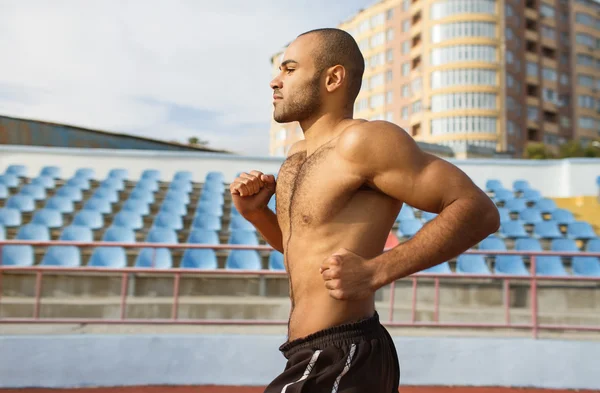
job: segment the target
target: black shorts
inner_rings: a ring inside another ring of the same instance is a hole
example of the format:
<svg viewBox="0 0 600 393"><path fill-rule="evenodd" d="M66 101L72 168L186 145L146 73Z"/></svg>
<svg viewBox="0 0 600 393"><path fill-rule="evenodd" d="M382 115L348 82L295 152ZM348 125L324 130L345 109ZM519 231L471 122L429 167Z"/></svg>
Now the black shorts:
<svg viewBox="0 0 600 393"><path fill-rule="evenodd" d="M283 372L269 384L264 393L298 393L302 392L319 393L352 393L365 392L398 393L400 375L399 362L395 346L387 330L380 323L377 311L372 317L352 323L332 327L284 344L279 349L288 361Z"/></svg>

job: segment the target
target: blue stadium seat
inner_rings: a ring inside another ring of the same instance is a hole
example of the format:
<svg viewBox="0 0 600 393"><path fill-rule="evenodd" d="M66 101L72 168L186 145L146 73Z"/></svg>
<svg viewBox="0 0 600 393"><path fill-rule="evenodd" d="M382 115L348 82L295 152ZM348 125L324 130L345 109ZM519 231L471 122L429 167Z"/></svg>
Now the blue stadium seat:
<svg viewBox="0 0 600 393"><path fill-rule="evenodd" d="M19 183L19 181L18 177L13 174L2 174L4 175L0 175L0 184L4 184L5 185L9 188L13 188L18 187Z"/></svg>
<svg viewBox="0 0 600 393"><path fill-rule="evenodd" d="M44 255L40 264L46 266L56 266L73 267L77 267L81 265L81 253L79 249L75 246L52 246L47 249Z"/></svg>
<svg viewBox="0 0 600 393"><path fill-rule="evenodd" d="M67 180L65 184L67 186L77 188L83 191L86 191L90 189L90 183L88 179L84 177L74 177L72 178Z"/></svg>
<svg viewBox="0 0 600 393"><path fill-rule="evenodd" d="M543 218L540 211L536 208L527 208L523 210L522 210L519 215L520 220L525 224L535 224L539 223L543 221Z"/></svg>
<svg viewBox="0 0 600 393"><path fill-rule="evenodd" d="M439 215L436 213L422 211L421 216L421 220L425 223L426 223L436 218Z"/></svg>
<svg viewBox="0 0 600 393"><path fill-rule="evenodd" d="M574 275L587 276L600 276L600 261L598 257L580 256L575 256L572 260L572 269Z"/></svg>
<svg viewBox="0 0 600 393"><path fill-rule="evenodd" d="M219 238L218 234L216 230L196 229L191 230L187 240L188 243L207 244L220 244Z"/></svg>
<svg viewBox="0 0 600 393"><path fill-rule="evenodd" d="M20 240L43 241L50 241L50 232L46 226L38 224L30 223L20 227L17 234L16 238Z"/></svg>
<svg viewBox="0 0 600 393"><path fill-rule="evenodd" d="M74 213L74 203L69 197L54 196L46 200L45 208L55 209L63 213Z"/></svg>
<svg viewBox="0 0 600 393"><path fill-rule="evenodd" d="M62 214L59 210L45 208L35 212L32 218L32 223L43 225L49 228L53 229L62 227L64 225L63 220Z"/></svg>
<svg viewBox="0 0 600 393"><path fill-rule="evenodd" d="M490 236L485 239L482 240L479 245L479 250L504 251L507 249L505 244L503 240L498 238L494 236Z"/></svg>
<svg viewBox="0 0 600 393"><path fill-rule="evenodd" d="M258 270L262 269L261 259L258 252L254 250L243 250L237 249L235 250L231 250L227 258L225 266L228 269Z"/></svg>
<svg viewBox="0 0 600 393"><path fill-rule="evenodd" d="M281 252L277 250L274 250L270 252L269 257L269 269L272 270L276 270L281 271L285 270L284 260L284 256Z"/></svg>
<svg viewBox="0 0 600 393"><path fill-rule="evenodd" d="M563 265L561 258L558 256L538 256L535 258L536 262L536 274L542 275L563 276L567 276L568 274Z"/></svg>
<svg viewBox="0 0 600 393"><path fill-rule="evenodd" d="M237 216L241 215L233 203L232 202L230 214L233 218L233 216Z"/></svg>
<svg viewBox="0 0 600 393"><path fill-rule="evenodd" d="M13 164L8 166L5 173L14 175L18 177L26 177L27 175L27 168L25 165L19 164Z"/></svg>
<svg viewBox="0 0 600 393"><path fill-rule="evenodd" d="M146 248L141 249L135 261L135 266L141 268L150 268L148 267L163 269L173 267L172 255L169 248ZM167 243L174 244L178 243L177 236L174 230L163 228L152 228L149 232L145 242L152 243Z"/></svg>
<svg viewBox="0 0 600 393"><path fill-rule="evenodd" d="M201 201L198 205L196 209L196 213L200 214L201 213L205 214L209 214L221 217L223 216L223 206L217 202L205 201ZM234 215L233 211L235 208L232 203L232 215Z"/></svg>
<svg viewBox="0 0 600 393"><path fill-rule="evenodd" d="M182 180L173 180L170 184L168 189L171 190L179 191L187 193L190 193L193 189L192 183L190 181Z"/></svg>
<svg viewBox="0 0 600 393"><path fill-rule="evenodd" d="M39 185L29 184L22 186L19 192L20 195L27 195L32 197L34 201L40 201L45 199L46 197L46 192L45 188Z"/></svg>
<svg viewBox="0 0 600 393"><path fill-rule="evenodd" d="M8 187L5 186L7 185L1 184L0 185L0 199L7 199L9 196L9 192Z"/></svg>
<svg viewBox="0 0 600 393"><path fill-rule="evenodd" d="M511 221L511 219L509 211L504 207L497 207L498 210L500 218L500 222L502 223L507 221Z"/></svg>
<svg viewBox="0 0 600 393"><path fill-rule="evenodd" d="M530 189L525 189L523 192L523 199L525 199L527 203L528 202L536 202L542 199L543 198L541 194L538 190Z"/></svg>
<svg viewBox="0 0 600 393"><path fill-rule="evenodd" d="M433 266L422 271L424 273L445 274L451 274L453 273L448 263L449 262L443 262L443 263Z"/></svg>
<svg viewBox="0 0 600 393"><path fill-rule="evenodd" d="M559 209L554 210L551 215L551 219L556 222L560 225L567 225L575 221L574 215L569 211L565 209L557 208Z"/></svg>
<svg viewBox="0 0 600 393"><path fill-rule="evenodd" d="M495 191L494 195L493 200L497 203L503 202L506 203L506 201L511 200L515 198L513 191L505 189L499 189Z"/></svg>
<svg viewBox="0 0 600 393"><path fill-rule="evenodd" d="M141 230L144 226L143 218L140 214L130 211L125 210L121 211L114 216L113 221L111 226L117 227L121 227L130 229L134 230Z"/></svg>
<svg viewBox="0 0 600 393"><path fill-rule="evenodd" d="M7 245L2 248L2 265L21 266L32 266L34 263L34 251L33 246L27 245ZM40 241L50 241L50 235L48 229L42 225L30 223L22 226L18 230L16 238L19 240Z"/></svg>
<svg viewBox="0 0 600 393"><path fill-rule="evenodd" d="M109 171L107 178L115 179L126 180L129 178L129 173L127 169L123 168L114 168Z"/></svg>
<svg viewBox="0 0 600 393"><path fill-rule="evenodd" d="M24 195L19 194L8 197L5 207L16 209L23 213L24 212L33 212L35 209L35 202L33 198L28 195Z"/></svg>
<svg viewBox="0 0 600 393"><path fill-rule="evenodd" d="M183 170L175 173L173 179L175 181L184 180L190 182L192 182L193 178L192 172Z"/></svg>
<svg viewBox="0 0 600 393"><path fill-rule="evenodd" d="M595 232L590 223L583 221L576 221L571 223L567 227L567 237L572 239L583 240L587 240L596 238L598 236Z"/></svg>
<svg viewBox="0 0 600 393"><path fill-rule="evenodd" d="M153 224L154 227L163 228L168 228L173 229L177 231L183 229L183 220L181 216L162 212L164 213L158 213L155 218Z"/></svg>
<svg viewBox="0 0 600 393"><path fill-rule="evenodd" d="M74 175L75 178L78 178L90 180L94 179L96 175L94 169L90 168L81 168L77 169Z"/></svg>
<svg viewBox="0 0 600 393"><path fill-rule="evenodd" d="M143 200L148 203L154 203L155 201L154 193L152 191L144 189L135 189L131 191L131 192L128 199L134 199Z"/></svg>
<svg viewBox="0 0 600 393"><path fill-rule="evenodd" d="M134 198L129 198L124 203L121 211L130 211L138 214L144 216L148 215L150 212L150 208L149 203L142 199Z"/></svg>
<svg viewBox="0 0 600 393"><path fill-rule="evenodd" d="M81 210L74 216L72 224L77 225L85 226L93 230L98 230L104 226L104 220L102 215L100 212L91 210Z"/></svg>
<svg viewBox="0 0 600 393"><path fill-rule="evenodd" d="M142 172L140 180L151 180L155 182L155 183L159 181L160 181L160 171L156 169L147 169Z"/></svg>
<svg viewBox="0 0 600 393"><path fill-rule="evenodd" d="M190 203L190 198L188 193L175 190L168 190L163 201L163 203L169 201L177 202L186 205Z"/></svg>
<svg viewBox="0 0 600 393"><path fill-rule="evenodd" d="M32 179L30 184L37 185L42 187L46 190L55 188L55 181L52 177L48 176L39 176L33 179Z"/></svg>
<svg viewBox="0 0 600 393"><path fill-rule="evenodd" d="M217 257L215 251L211 249L188 249L185 250L180 264L181 268L204 269L218 269L218 264Z"/></svg>
<svg viewBox="0 0 600 393"><path fill-rule="evenodd" d="M530 251L534 252L539 251L543 251L543 249L539 241L539 240L532 238L520 238L518 239L517 239L514 246L515 250L520 251Z"/></svg>
<svg viewBox="0 0 600 393"><path fill-rule="evenodd" d="M232 216L230 220L229 226L229 230L232 231L240 230L249 231L254 231L256 230L254 226L247 220L242 216L240 215L238 216Z"/></svg>
<svg viewBox="0 0 600 393"><path fill-rule="evenodd" d="M149 178L147 179L143 179L137 182L136 187L135 185L134 189L139 190L146 190L150 191L155 192L159 189L159 185L157 181Z"/></svg>
<svg viewBox="0 0 600 393"><path fill-rule="evenodd" d="M414 210L411 206L404 204L406 205L403 205L396 219L396 222L400 222L406 220L412 220L416 219L414 212Z"/></svg>
<svg viewBox="0 0 600 393"><path fill-rule="evenodd" d="M557 209L556 203L553 200L549 199L542 199L538 201L537 201L535 205L535 207L539 209L543 215L544 214L546 213L550 214Z"/></svg>
<svg viewBox="0 0 600 393"><path fill-rule="evenodd" d="M586 251L591 252L600 252L600 238L593 238L595 239L590 239L587 243L586 247Z"/></svg>
<svg viewBox="0 0 600 393"><path fill-rule="evenodd" d="M76 225L69 225L63 229L62 234L61 232L60 240L67 241L90 242L94 241L93 240L93 232L89 227Z"/></svg>
<svg viewBox="0 0 600 393"><path fill-rule="evenodd" d="M76 202L81 202L83 198L83 194L81 189L69 186L62 186L62 187L58 189L55 195L65 197L70 199L71 201Z"/></svg>
<svg viewBox="0 0 600 393"><path fill-rule="evenodd" d="M21 212L18 210L5 207L0 209L0 225L7 227L17 227L22 225L22 219Z"/></svg>
<svg viewBox="0 0 600 393"><path fill-rule="evenodd" d="M229 244L244 245L254 245L258 246L259 244L258 239L255 232L242 230L237 230L231 232L228 242Z"/></svg>
<svg viewBox="0 0 600 393"><path fill-rule="evenodd" d="M225 182L223 173L219 171L209 171L205 177L205 182L209 182L211 181L223 183Z"/></svg>
<svg viewBox="0 0 600 393"><path fill-rule="evenodd" d="M119 200L119 196L118 191L114 189L104 188L99 188L91 195L95 198L99 198L106 199L112 204L113 203L117 203Z"/></svg>
<svg viewBox="0 0 600 393"><path fill-rule="evenodd" d="M222 205L224 205L224 195L220 193L202 191L199 201L199 204L208 201Z"/></svg>
<svg viewBox="0 0 600 393"><path fill-rule="evenodd" d="M124 227L110 226L105 232L101 240L107 242L130 243L136 243L135 233L132 229Z"/></svg>
<svg viewBox="0 0 600 393"><path fill-rule="evenodd" d="M61 170L59 167L55 166L44 166L40 172L40 176L47 176L53 179L57 179L61 178Z"/></svg>
<svg viewBox="0 0 600 393"><path fill-rule="evenodd" d="M112 211L112 206L109 200L101 197L93 196L83 205L83 210L91 210L100 212L102 214L110 214Z"/></svg>
<svg viewBox="0 0 600 393"><path fill-rule="evenodd" d="M101 182L100 184L100 188L105 188L110 190L123 191L125 188L125 183L122 179L114 177L109 177Z"/></svg>
<svg viewBox="0 0 600 393"><path fill-rule="evenodd" d="M121 247L98 247L94 249L88 264L91 267L123 268L127 266L127 261L125 249Z"/></svg>
<svg viewBox="0 0 600 393"><path fill-rule="evenodd" d="M504 207L511 213L519 213L526 209L527 209L527 204L525 200L521 198L514 198L512 199L506 200L505 203Z"/></svg>
<svg viewBox="0 0 600 393"><path fill-rule="evenodd" d="M486 263L483 255L477 254L462 254L458 256L457 261L456 273L469 274L489 274L491 273Z"/></svg>
<svg viewBox="0 0 600 393"><path fill-rule="evenodd" d="M422 229L423 225L421 221L417 219L409 219L400 221L397 233L400 237L404 237L409 238L414 236L418 231Z"/></svg>
<svg viewBox="0 0 600 393"><path fill-rule="evenodd" d="M274 194L269 201L268 204L269 209L274 212L276 212L276 198Z"/></svg>
<svg viewBox="0 0 600 393"><path fill-rule="evenodd" d="M187 208L185 204L179 202L169 201L164 201L161 205L159 211L174 214L181 216L185 216L187 213Z"/></svg>
<svg viewBox="0 0 600 393"><path fill-rule="evenodd" d="M577 245L574 240L561 238L562 239L554 239L551 244L551 251L568 252L578 252L580 251L577 246Z"/></svg>
<svg viewBox="0 0 600 393"><path fill-rule="evenodd" d="M559 228L557 223L553 221L543 221L535 224L534 226L533 237L540 239L557 239L564 238Z"/></svg>
<svg viewBox="0 0 600 393"><path fill-rule="evenodd" d="M496 273L503 274L526 275L530 274L525 265L521 256L517 255L497 255L495 259L495 267L494 269Z"/></svg>
<svg viewBox="0 0 600 393"><path fill-rule="evenodd" d="M502 184L499 180L495 179L487 179L485 187L486 191L490 192L494 192L499 189L503 189L504 188Z"/></svg>
<svg viewBox="0 0 600 393"><path fill-rule="evenodd" d="M523 238L528 238L529 236L525 230L521 221L517 220L513 220L515 221L510 221L501 223L500 228L500 233L502 237L514 239Z"/></svg>
<svg viewBox="0 0 600 393"><path fill-rule="evenodd" d="M522 179L518 179L513 182L513 190L520 192L524 192L526 190L530 188L528 181Z"/></svg>
<svg viewBox="0 0 600 393"><path fill-rule="evenodd" d="M203 184L202 188L202 192L217 193L222 194L225 190L225 186L223 183L215 181L211 181Z"/></svg>

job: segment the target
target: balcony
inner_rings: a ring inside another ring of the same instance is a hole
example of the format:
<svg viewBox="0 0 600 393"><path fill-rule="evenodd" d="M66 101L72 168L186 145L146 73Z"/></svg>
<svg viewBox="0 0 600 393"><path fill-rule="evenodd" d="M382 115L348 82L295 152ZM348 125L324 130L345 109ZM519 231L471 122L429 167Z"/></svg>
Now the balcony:
<svg viewBox="0 0 600 393"><path fill-rule="evenodd" d="M530 96L528 96L526 102L527 105L535 106L538 107L540 102L538 97Z"/></svg>
<svg viewBox="0 0 600 393"><path fill-rule="evenodd" d="M536 9L526 8L525 9L525 18L529 19L536 20L538 19L539 15L538 11Z"/></svg>
<svg viewBox="0 0 600 393"><path fill-rule="evenodd" d="M539 34L537 31L526 29L525 32L525 38L530 41L537 42L539 39Z"/></svg>
<svg viewBox="0 0 600 393"><path fill-rule="evenodd" d="M558 124L549 122L544 122L543 127L544 132L550 132L548 133L558 134L559 132L559 128Z"/></svg>

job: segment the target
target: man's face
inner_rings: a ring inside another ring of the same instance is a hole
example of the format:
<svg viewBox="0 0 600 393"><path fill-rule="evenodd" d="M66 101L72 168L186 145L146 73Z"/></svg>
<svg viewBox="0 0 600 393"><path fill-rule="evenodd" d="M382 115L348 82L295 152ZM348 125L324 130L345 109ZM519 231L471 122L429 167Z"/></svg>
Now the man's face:
<svg viewBox="0 0 600 393"><path fill-rule="evenodd" d="M274 120L279 123L285 123L304 120L312 116L321 108L320 83L320 78L311 55L317 44L317 39L314 35L300 36L288 47L283 56L279 74L272 80L270 85L273 89Z"/></svg>

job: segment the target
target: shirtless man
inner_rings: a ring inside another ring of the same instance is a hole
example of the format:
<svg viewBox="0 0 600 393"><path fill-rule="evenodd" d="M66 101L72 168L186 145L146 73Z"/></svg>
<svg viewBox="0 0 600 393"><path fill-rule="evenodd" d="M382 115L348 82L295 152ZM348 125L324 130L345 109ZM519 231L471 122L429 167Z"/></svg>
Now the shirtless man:
<svg viewBox="0 0 600 393"><path fill-rule="evenodd" d="M254 170L241 174L230 186L233 202L240 213L253 224L271 246L283 253L290 284L291 309L287 341L280 348L287 361L285 369L267 388L265 392L397 392L399 384L399 363L394 344L386 329L380 323L374 304L374 292L392 282L453 258L496 231L499 226L499 214L492 201L460 170L446 161L421 151L411 137L401 128L389 122L353 119L354 102L360 90L364 68L364 60L354 39L344 31L336 29L318 29L299 35L286 49L278 75L272 80L274 120L280 123L299 121L305 138L292 146L275 182L274 176ZM403 203L427 211L440 214L411 239L384 253L384 244ZM266 203L276 193L276 214L269 210Z"/></svg>

